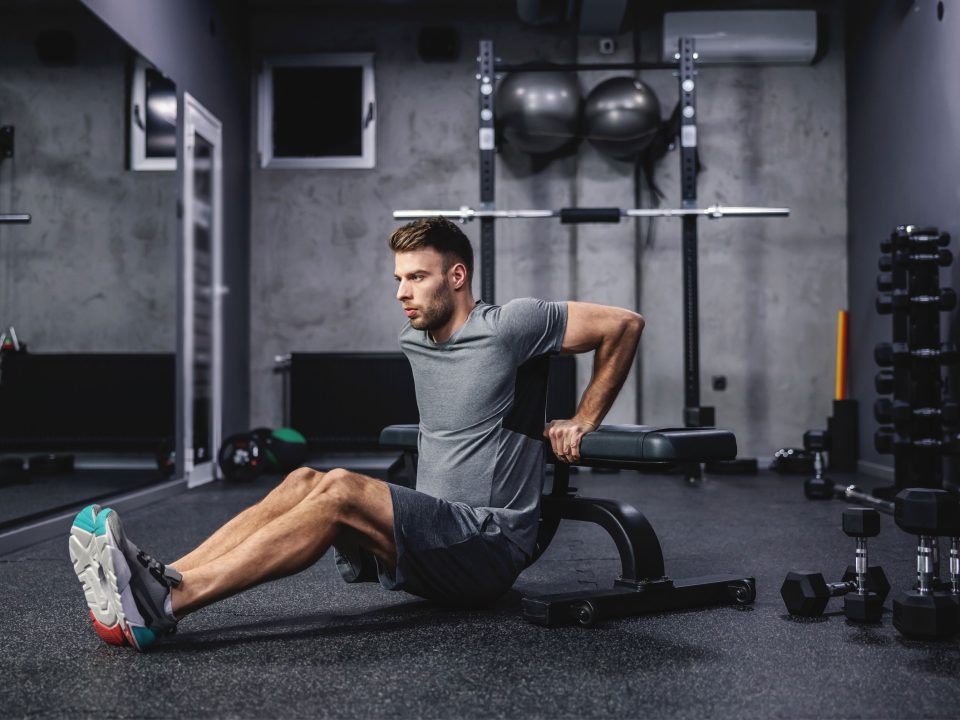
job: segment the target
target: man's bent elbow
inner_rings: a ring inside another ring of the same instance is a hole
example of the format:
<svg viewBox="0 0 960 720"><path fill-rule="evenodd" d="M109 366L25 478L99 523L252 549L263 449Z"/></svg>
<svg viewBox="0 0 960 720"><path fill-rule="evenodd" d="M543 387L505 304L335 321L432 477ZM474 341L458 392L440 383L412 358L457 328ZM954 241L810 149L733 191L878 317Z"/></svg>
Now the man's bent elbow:
<svg viewBox="0 0 960 720"><path fill-rule="evenodd" d="M645 320L643 316L638 313L627 311L628 314L625 320L625 327L628 334L639 340L645 326Z"/></svg>

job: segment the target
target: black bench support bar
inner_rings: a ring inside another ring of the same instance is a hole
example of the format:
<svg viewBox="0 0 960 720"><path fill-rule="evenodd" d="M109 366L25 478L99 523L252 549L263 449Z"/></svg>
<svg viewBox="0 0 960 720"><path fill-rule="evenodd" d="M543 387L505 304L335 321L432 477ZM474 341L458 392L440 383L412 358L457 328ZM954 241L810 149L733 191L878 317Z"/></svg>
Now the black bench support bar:
<svg viewBox="0 0 960 720"><path fill-rule="evenodd" d="M603 591L566 593L522 598L522 611L525 619L535 624L550 626L577 624L588 626L605 619L707 606L731 604L748 605L755 599L755 582L753 578L734 575L718 575L671 581L667 580L642 585L636 589L620 588Z"/></svg>

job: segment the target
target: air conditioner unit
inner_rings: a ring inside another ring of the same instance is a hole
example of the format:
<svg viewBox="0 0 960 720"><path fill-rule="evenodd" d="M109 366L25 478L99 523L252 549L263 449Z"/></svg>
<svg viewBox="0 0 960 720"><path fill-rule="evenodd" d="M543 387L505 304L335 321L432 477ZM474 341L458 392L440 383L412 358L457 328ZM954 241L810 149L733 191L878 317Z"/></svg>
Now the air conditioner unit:
<svg viewBox="0 0 960 720"><path fill-rule="evenodd" d="M664 61L672 61L677 50L679 37L692 37L695 41L695 50L699 54L698 63L705 64L765 63L770 64L794 63L811 64L817 52L817 12L810 10L773 10L769 11L737 10L733 11L708 11L670 12L664 14L662 57Z"/></svg>

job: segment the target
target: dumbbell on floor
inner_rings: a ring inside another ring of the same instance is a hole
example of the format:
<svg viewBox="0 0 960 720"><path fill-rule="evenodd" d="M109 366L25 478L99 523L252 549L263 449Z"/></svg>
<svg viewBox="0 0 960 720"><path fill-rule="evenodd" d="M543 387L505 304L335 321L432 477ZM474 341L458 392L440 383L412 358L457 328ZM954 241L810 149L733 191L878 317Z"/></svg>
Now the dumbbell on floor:
<svg viewBox="0 0 960 720"><path fill-rule="evenodd" d="M880 530L879 515L876 510L865 508L849 508L843 512L843 532L857 540L856 564L845 573L842 581L835 583L826 583L821 573L794 571L788 573L781 588L781 595L790 614L805 617L816 617L822 615L831 597L844 596L844 614L848 619L858 622L875 622L880 619L884 602L890 590L890 586L882 567L868 565L866 538L878 535Z"/></svg>
<svg viewBox="0 0 960 720"><path fill-rule="evenodd" d="M823 475L825 462L823 453L830 450L830 439L829 434L821 430L809 430L804 433L803 439L804 449L814 454L814 477L807 479L804 484L804 494L809 499L829 499L834 497L834 483Z"/></svg>

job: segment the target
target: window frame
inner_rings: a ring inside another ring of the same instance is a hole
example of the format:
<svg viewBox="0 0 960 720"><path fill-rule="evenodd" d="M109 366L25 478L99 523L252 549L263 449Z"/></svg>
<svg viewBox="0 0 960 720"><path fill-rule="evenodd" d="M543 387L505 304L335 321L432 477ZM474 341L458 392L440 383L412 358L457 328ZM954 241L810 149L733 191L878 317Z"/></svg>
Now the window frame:
<svg viewBox="0 0 960 720"><path fill-rule="evenodd" d="M374 73L374 52L358 53L326 53L268 56L263 58L258 85L258 150L261 169L374 169L376 159L376 107ZM362 114L364 125L361 129L361 154L357 156L290 157L275 157L273 153L273 69L278 67L360 67L362 71Z"/></svg>

